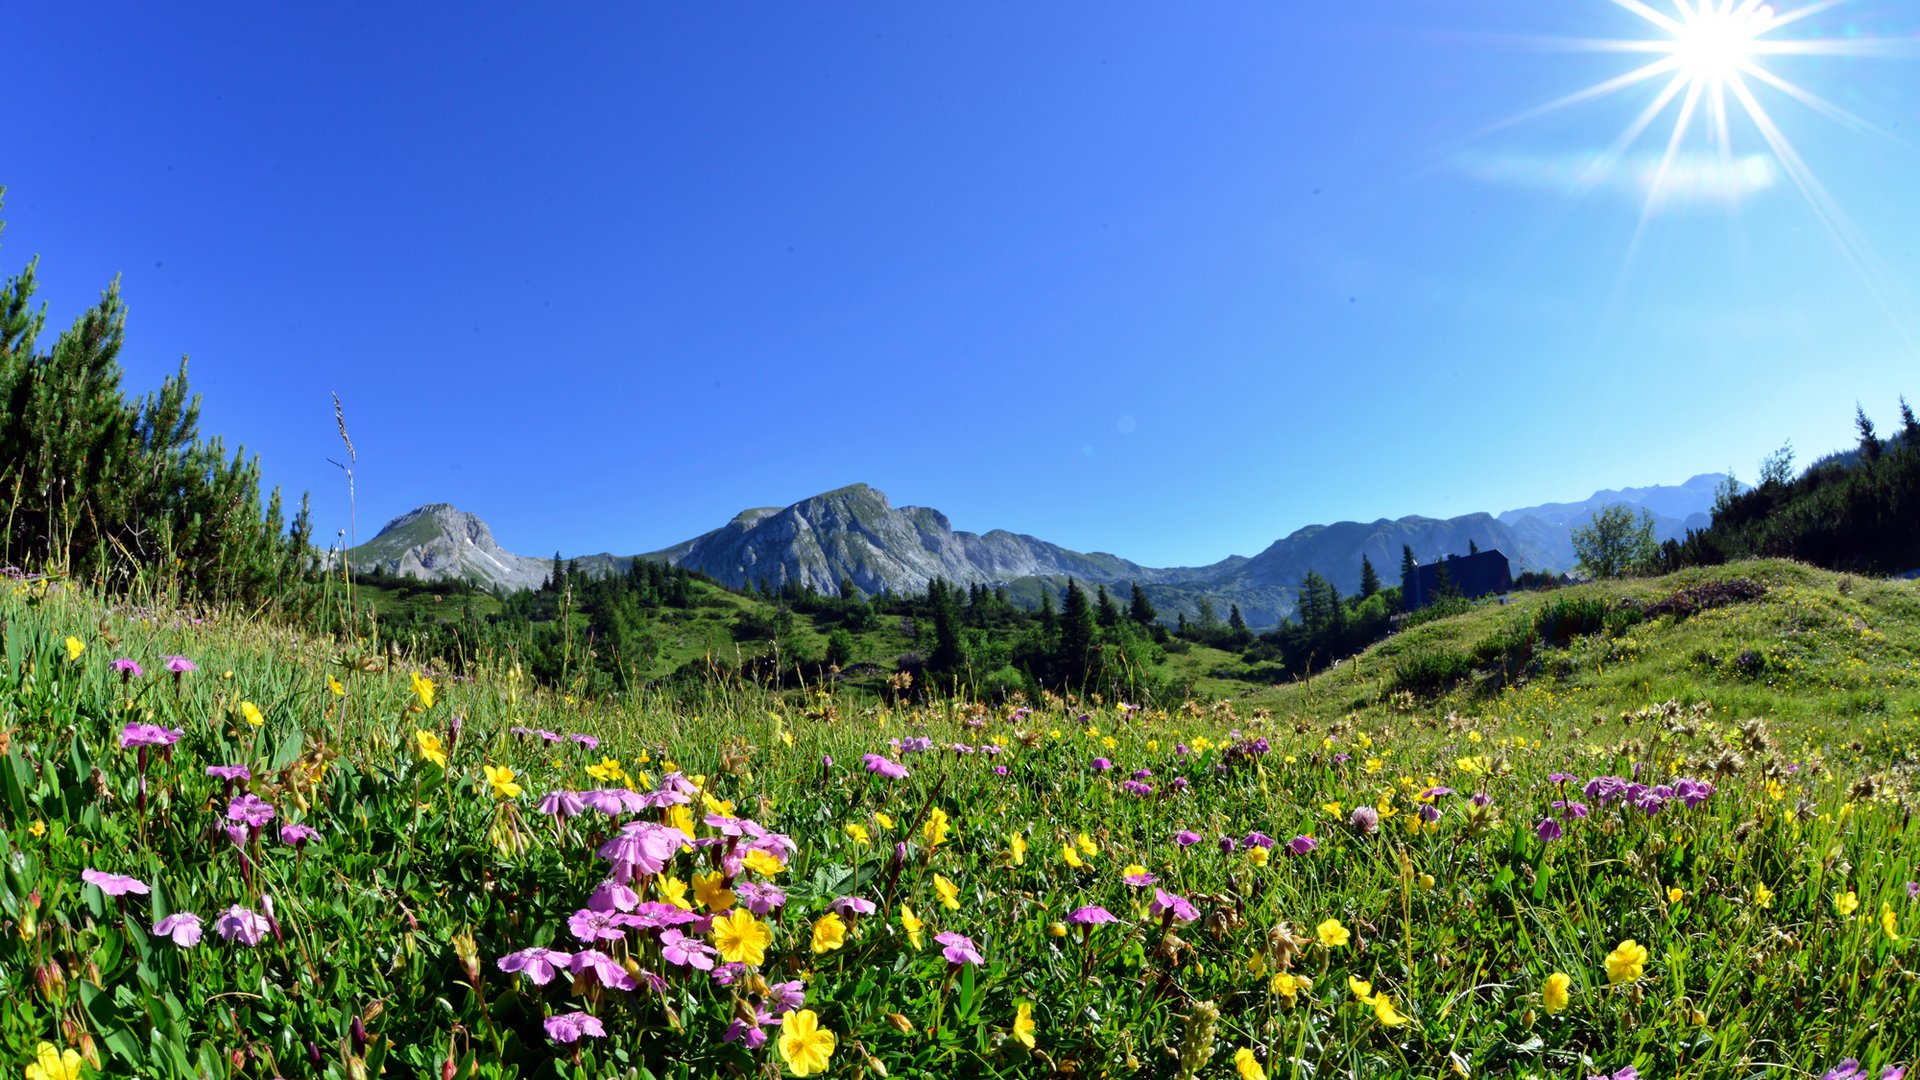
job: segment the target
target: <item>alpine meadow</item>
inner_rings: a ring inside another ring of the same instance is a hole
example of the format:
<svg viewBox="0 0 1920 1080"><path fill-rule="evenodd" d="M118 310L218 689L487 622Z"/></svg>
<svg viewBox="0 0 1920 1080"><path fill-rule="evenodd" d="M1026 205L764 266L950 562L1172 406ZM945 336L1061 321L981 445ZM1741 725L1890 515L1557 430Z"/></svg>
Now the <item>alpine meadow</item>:
<svg viewBox="0 0 1920 1080"><path fill-rule="evenodd" d="M1897 134L1920 86L1917 13L1885 0L1582 0L1525 11L1496 0L1412 0L1394 11L1232 2L1212 9L1118 6L784 9L458 6L183 12L26 4L0 88L19 104L0 317L0 1071L34 1080L98 1078L1167 1078L1171 1080L1899 1080L1920 1062L1920 429L1909 146Z"/></svg>

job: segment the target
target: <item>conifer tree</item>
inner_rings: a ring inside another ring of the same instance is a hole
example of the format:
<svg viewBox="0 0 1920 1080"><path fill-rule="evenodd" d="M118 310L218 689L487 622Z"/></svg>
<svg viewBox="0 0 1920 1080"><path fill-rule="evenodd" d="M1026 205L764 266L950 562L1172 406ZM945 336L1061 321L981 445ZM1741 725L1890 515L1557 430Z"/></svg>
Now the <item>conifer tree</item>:
<svg viewBox="0 0 1920 1080"><path fill-rule="evenodd" d="M1149 601L1140 585L1136 582L1131 585L1131 601L1128 615L1134 622L1144 626L1149 626L1156 620L1157 613Z"/></svg>
<svg viewBox="0 0 1920 1080"><path fill-rule="evenodd" d="M1096 630L1092 608L1085 594L1073 579L1069 577L1061 618L1060 642L1055 655L1057 671L1066 685L1077 688L1084 684L1090 674L1090 665Z"/></svg>
<svg viewBox="0 0 1920 1080"><path fill-rule="evenodd" d="M1237 604L1231 603L1228 624L1230 629L1237 633L1248 631L1248 626Z"/></svg>
<svg viewBox="0 0 1920 1080"><path fill-rule="evenodd" d="M1362 599L1370 598L1380 590L1380 581L1377 573L1369 558L1363 554L1360 589Z"/></svg>
<svg viewBox="0 0 1920 1080"><path fill-rule="evenodd" d="M1409 585L1417 571L1417 563L1410 544L1403 544L1403 555L1401 570L1403 585Z"/></svg>
<svg viewBox="0 0 1920 1080"><path fill-rule="evenodd" d="M1117 606L1103 584L1098 584L1097 589L1097 596L1096 607L1098 624L1102 627L1111 628L1119 622L1120 614Z"/></svg>
<svg viewBox="0 0 1920 1080"><path fill-rule="evenodd" d="M1857 402L1855 420L1860 449L1866 461L1872 462L1880 458L1881 446L1871 419L1864 413L1864 409Z"/></svg>

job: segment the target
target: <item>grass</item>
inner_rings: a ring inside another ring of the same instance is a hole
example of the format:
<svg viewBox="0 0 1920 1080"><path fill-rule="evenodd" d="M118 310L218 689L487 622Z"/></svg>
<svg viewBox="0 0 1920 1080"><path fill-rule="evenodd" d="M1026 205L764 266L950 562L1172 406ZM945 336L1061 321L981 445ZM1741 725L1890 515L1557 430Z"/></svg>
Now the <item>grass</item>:
<svg viewBox="0 0 1920 1080"><path fill-rule="evenodd" d="M795 980L833 1045L831 1076L1238 1076L1237 1052L1272 1077L1591 1076L1635 1065L1648 1078L1817 1076L1851 1056L1877 1074L1920 1053L1913 776L1920 707L1920 589L1762 562L1524 597L1410 630L1309 681L1143 713L1048 698L1028 711L944 703L904 710L829 691L780 697L717 682L693 700L568 701L498 674L421 691L370 642L333 642L261 621L218 617L208 625L21 582L0 603L0 996L0 1065L27 1064L43 1041L115 1076L687 1076L790 1074L776 1019L757 1050L724 1034L779 1008L773 986ZM698 786L689 806L629 813L626 821L677 821L703 842L632 882L648 900L685 894L695 917L726 906L711 884L778 883L764 957L727 983L671 960L663 930L630 927L599 947L642 985L629 992L562 975L541 986L499 961L529 947L585 951L569 924L607 878L615 821L598 811L556 820L537 808L550 791L628 786L663 791L676 771ZM1712 796L1649 813L1580 793L1589 778L1636 775L1647 784L1709 779ZM1524 645L1550 605L1589 600L1597 633ZM1677 595L1737 581L1765 586L1756 597L1682 614L1647 614ZM224 830L243 790L274 806L276 818L237 845ZM748 866L724 814L745 817L788 839ZM1154 913L1155 891L1122 880L1135 864L1193 906L1193 922ZM259 944L222 940L215 917L272 908ZM184 949L152 929L174 911L203 917L204 939ZM128 723L180 731L171 752L120 747ZM832 948L831 904L852 895L876 905ZM1611 982L1606 958L1629 938L1648 950L1636 978ZM137 877L151 892L114 898L80 877L88 869ZM555 1042L546 1021L582 1011L606 1034ZM949 962L935 933L969 936L982 962ZM1405 688L1423 657L1453 673L1424 693ZM912 775L889 781L861 767L866 753L901 762ZM234 785L205 773L209 764L247 764L253 779ZM1119 921L1081 929L1068 916L1091 904ZM1570 977L1564 1010L1543 993L1555 971ZM290 821L319 831L298 848L277 834ZM199 664L177 679L162 669L169 653ZM1014 1026L1024 1004L1035 1022L1030 1049ZM146 675L117 675L116 657L137 659ZM1218 670L1200 648L1174 661Z"/></svg>

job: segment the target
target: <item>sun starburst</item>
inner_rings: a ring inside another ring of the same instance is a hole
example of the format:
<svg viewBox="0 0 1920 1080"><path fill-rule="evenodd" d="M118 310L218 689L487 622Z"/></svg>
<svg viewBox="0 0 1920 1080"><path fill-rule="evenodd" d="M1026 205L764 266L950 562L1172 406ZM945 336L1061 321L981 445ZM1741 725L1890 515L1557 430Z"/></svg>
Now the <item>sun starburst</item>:
<svg viewBox="0 0 1920 1080"><path fill-rule="evenodd" d="M1647 35L1624 38L1547 39L1548 48L1644 57L1625 72L1526 111L1482 131L1482 135L1566 109L1637 90L1651 95L1607 147L1589 156L1571 185L1577 193L1619 176L1627 158L1669 113L1673 116L1662 147L1639 152L1649 164L1634 170L1644 195L1638 226L1629 245L1629 261L1653 218L1671 199L1708 194L1732 206L1765 184L1753 184L1756 168L1767 176L1782 175L1795 187L1879 302L1891 312L1868 244L1783 130L1767 105L1790 102L1857 131L1868 131L1898 142L1892 135L1780 74L1776 60L1799 56L1882 56L1911 54L1912 39L1836 38L1809 32L1812 17L1842 5L1847 0L1808 0L1792 7L1755 0L1605 0L1641 20ZM1736 162L1734 148L1757 139Z"/></svg>

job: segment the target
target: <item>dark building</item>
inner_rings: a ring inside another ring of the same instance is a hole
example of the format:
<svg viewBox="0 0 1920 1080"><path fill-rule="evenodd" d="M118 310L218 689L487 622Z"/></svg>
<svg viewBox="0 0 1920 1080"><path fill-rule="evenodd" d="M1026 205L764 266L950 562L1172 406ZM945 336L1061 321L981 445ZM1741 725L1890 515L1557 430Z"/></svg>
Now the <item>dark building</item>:
<svg viewBox="0 0 1920 1080"><path fill-rule="evenodd" d="M1498 550L1487 550L1464 556L1449 555L1444 560L1416 566L1411 573L1403 573L1403 611L1414 611L1439 599L1440 585L1440 569L1444 567L1452 587L1462 596L1469 599L1494 594L1505 594L1513 587L1509 559Z"/></svg>

